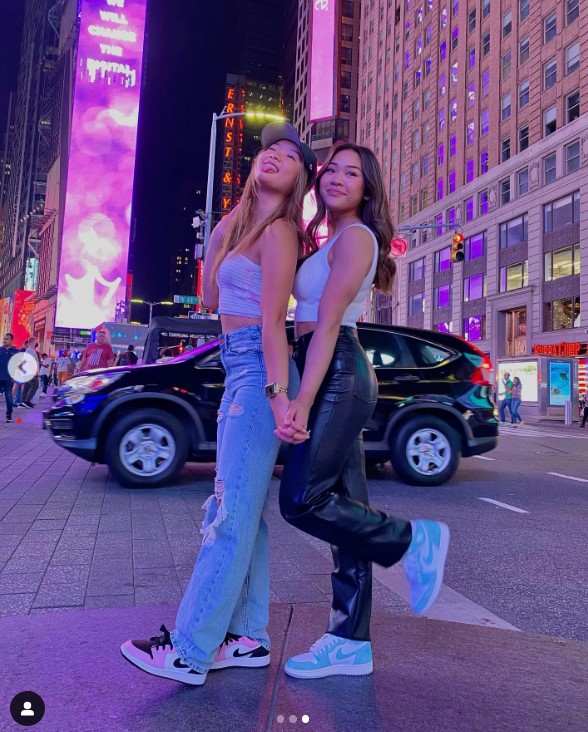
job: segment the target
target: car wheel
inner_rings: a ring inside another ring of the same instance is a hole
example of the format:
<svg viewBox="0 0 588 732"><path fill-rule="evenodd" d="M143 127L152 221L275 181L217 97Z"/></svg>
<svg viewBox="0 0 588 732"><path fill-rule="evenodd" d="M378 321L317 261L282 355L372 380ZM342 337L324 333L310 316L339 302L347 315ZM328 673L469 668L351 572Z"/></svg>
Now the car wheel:
<svg viewBox="0 0 588 732"><path fill-rule="evenodd" d="M184 465L188 455L188 440L185 429L177 418L163 410L155 409L140 409L117 420L110 430L105 443L105 460L119 483L129 487L156 487L174 480Z"/></svg>
<svg viewBox="0 0 588 732"><path fill-rule="evenodd" d="M410 484L425 486L438 486L448 481L456 471L459 463L459 439L455 430L439 418L431 416L422 416L409 419L397 431L393 432L390 443L391 461L395 472L401 479Z"/></svg>

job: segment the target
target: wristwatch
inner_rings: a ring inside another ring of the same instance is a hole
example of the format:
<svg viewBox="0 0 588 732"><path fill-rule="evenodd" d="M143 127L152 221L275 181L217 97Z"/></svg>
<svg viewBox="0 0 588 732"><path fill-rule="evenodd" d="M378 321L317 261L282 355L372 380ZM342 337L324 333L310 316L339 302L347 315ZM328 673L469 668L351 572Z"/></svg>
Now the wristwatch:
<svg viewBox="0 0 588 732"><path fill-rule="evenodd" d="M270 384L266 384L264 388L265 394L270 399L276 396L281 393L287 393L287 388L284 387L276 383L272 383Z"/></svg>

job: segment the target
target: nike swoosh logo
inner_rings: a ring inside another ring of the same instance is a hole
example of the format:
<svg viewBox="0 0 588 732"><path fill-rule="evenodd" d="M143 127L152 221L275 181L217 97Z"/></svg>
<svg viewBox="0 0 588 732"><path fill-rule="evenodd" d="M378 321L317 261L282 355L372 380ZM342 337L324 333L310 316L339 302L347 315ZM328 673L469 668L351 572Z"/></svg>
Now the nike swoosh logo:
<svg viewBox="0 0 588 732"><path fill-rule="evenodd" d="M175 668L182 669L189 669L189 673L197 674L200 673L190 668L185 664L179 659L179 658L174 660L173 665Z"/></svg>
<svg viewBox="0 0 588 732"><path fill-rule="evenodd" d="M357 650L350 653L343 653L340 648L338 648L335 655L336 660L340 661L345 660L354 656L357 654Z"/></svg>
<svg viewBox="0 0 588 732"><path fill-rule="evenodd" d="M244 653L240 653L238 649L233 650L233 657L244 657L249 655L256 649L252 649Z"/></svg>

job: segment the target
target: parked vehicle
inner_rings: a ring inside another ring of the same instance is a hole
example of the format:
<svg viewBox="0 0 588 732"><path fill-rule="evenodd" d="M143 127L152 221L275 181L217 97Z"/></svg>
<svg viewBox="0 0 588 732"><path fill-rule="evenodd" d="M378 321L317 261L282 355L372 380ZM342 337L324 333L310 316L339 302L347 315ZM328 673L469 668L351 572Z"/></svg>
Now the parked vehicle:
<svg viewBox="0 0 588 732"><path fill-rule="evenodd" d="M77 375L67 383L67 389L44 415L44 427L48 429L56 443L75 454L93 462L106 463L120 484L137 487L153 487L173 482L186 462L215 460L216 416L223 390L224 375L218 339L161 363L90 371ZM359 324L359 336L379 379L379 395L376 410L364 433L366 461L374 463L390 460L397 476L409 484L435 486L443 484L453 476L461 458L489 452L497 445L498 427L489 380L491 363L479 349L456 336L395 326Z"/></svg>

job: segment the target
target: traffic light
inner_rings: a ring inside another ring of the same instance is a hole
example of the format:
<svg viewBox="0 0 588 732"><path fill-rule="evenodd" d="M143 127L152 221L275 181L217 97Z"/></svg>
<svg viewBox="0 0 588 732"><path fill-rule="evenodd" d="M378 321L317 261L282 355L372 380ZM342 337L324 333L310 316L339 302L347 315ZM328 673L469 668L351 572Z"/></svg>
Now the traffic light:
<svg viewBox="0 0 588 732"><path fill-rule="evenodd" d="M461 262L465 259L464 248L464 237L462 233L456 232L455 233L452 238L450 260L454 263Z"/></svg>

